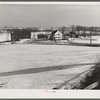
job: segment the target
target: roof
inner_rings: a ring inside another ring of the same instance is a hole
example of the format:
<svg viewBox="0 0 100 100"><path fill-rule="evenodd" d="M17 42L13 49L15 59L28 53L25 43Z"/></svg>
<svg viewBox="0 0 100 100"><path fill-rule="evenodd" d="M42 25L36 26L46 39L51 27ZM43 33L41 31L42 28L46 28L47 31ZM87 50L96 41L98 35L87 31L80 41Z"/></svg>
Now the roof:
<svg viewBox="0 0 100 100"><path fill-rule="evenodd" d="M53 35L59 30L56 30L51 33Z"/></svg>

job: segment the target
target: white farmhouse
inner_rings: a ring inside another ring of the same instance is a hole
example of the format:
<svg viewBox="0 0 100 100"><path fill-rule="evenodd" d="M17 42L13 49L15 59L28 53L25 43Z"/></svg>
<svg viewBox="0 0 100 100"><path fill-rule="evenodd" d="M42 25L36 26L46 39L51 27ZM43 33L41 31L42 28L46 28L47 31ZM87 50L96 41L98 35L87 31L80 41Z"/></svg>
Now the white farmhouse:
<svg viewBox="0 0 100 100"><path fill-rule="evenodd" d="M59 30L55 32L54 36L56 40L59 40L63 39L63 35Z"/></svg>

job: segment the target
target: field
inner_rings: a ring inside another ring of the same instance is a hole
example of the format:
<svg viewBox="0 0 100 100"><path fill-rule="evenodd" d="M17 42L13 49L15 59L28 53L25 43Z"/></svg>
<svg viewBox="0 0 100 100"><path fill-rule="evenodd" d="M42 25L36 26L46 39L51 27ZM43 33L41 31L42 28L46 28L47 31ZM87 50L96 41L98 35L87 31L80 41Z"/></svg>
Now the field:
<svg viewBox="0 0 100 100"><path fill-rule="evenodd" d="M77 75L90 68L96 60L96 56L99 55L100 51L100 48L98 47L73 46L63 45L48 45L20 44L14 44L12 45L1 45L0 48L0 87L3 88L18 88L23 89L21 88L30 89L51 89L59 85L64 82L69 80Z"/></svg>

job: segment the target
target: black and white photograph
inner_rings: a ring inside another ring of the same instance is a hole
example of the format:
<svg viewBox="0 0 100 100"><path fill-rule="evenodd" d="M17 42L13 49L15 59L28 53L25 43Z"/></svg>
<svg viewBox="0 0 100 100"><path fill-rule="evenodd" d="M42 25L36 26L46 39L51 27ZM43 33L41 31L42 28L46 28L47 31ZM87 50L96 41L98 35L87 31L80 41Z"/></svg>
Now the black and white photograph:
<svg viewBox="0 0 100 100"><path fill-rule="evenodd" d="M32 90L45 90L46 93L56 93L58 89L64 91L69 90L100 90L100 3L72 3L34 3L8 3L4 3L0 2L0 90L21 89L21 90L25 89Z"/></svg>

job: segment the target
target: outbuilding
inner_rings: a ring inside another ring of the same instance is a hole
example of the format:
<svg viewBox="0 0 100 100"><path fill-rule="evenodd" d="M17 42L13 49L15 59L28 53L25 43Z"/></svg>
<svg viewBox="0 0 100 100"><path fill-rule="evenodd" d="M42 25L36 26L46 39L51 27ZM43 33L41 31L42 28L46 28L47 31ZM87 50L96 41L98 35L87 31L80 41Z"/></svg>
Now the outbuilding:
<svg viewBox="0 0 100 100"><path fill-rule="evenodd" d="M31 38L31 34L30 31L29 31L26 29L15 29L12 31L11 38L13 42L13 40L16 41L22 39L30 39Z"/></svg>
<svg viewBox="0 0 100 100"><path fill-rule="evenodd" d="M11 40L11 33L9 32L5 32L7 31L0 33L0 42L12 41Z"/></svg>

